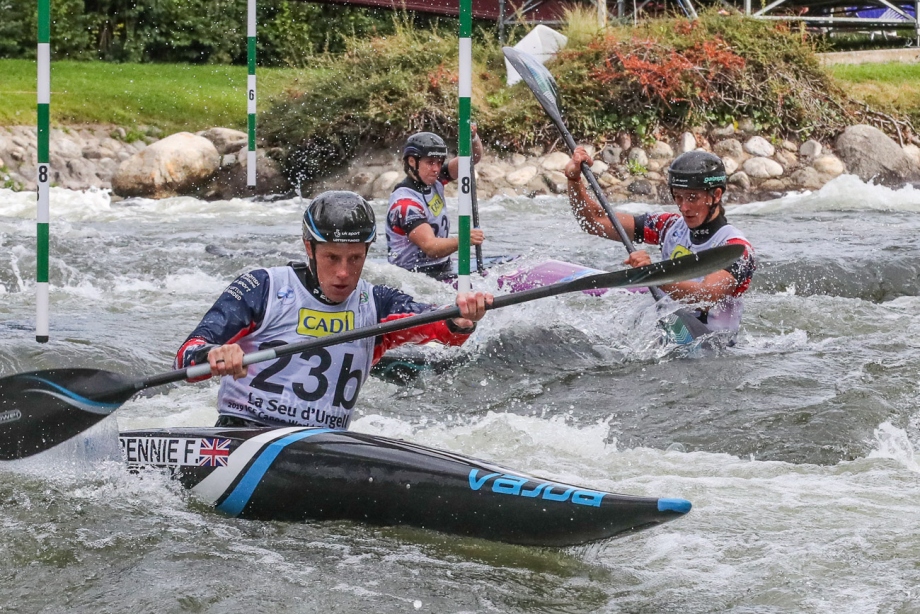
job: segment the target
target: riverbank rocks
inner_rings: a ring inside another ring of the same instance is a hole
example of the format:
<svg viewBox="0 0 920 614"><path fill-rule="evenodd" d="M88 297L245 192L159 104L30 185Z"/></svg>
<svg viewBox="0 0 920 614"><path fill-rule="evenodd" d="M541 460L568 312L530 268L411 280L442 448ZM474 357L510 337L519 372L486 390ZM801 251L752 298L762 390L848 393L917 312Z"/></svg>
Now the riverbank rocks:
<svg viewBox="0 0 920 614"><path fill-rule="evenodd" d="M866 125L857 125L846 128L836 141L835 146L838 155L851 173L857 175L864 181L871 181L889 186L900 185L914 174L909 157L895 141L876 128Z"/></svg>
<svg viewBox="0 0 920 614"><path fill-rule="evenodd" d="M283 151L277 147L257 150L257 187L246 186L248 158L246 133L218 126L195 134L178 133L157 141L149 130L141 140L125 141L129 134L136 139L138 133L111 126L73 126L51 130L51 184L73 189L113 188L116 195L161 197L186 194L209 200L291 193L299 188L305 198L327 189L351 189L370 199L387 199L394 186L405 177L398 147L368 150L332 174L316 182L297 186L288 185ZM713 152L722 158L728 177L727 203L759 200L792 190L816 190L835 177L851 171L865 180L880 181L893 186L906 184L920 173L920 148L912 144L902 146L870 126L851 126L834 142L771 140L745 132L740 124L708 129L700 126L670 139L660 132L655 140L639 142L622 133L611 142L584 145L589 152L597 152L592 169L610 201L668 202L667 169L676 155L696 149ZM566 193L568 183L562 172L569 159L567 151L547 152L536 146L527 151L498 155L488 151L476 167L478 197L483 200L496 196L530 196ZM19 126L0 129L0 187L34 190L37 170L35 128ZM456 181L445 186L447 197L457 197Z"/></svg>
<svg viewBox="0 0 920 614"><path fill-rule="evenodd" d="M826 154L819 157L813 161L812 166L815 170L832 178L840 175L845 172L845 167L842 161L834 155Z"/></svg>
<svg viewBox="0 0 920 614"><path fill-rule="evenodd" d="M218 170L221 160L219 152L209 139L186 132L179 132L158 141L121 163L112 178L112 190L120 196L137 196L160 198L196 193L199 186Z"/></svg>
<svg viewBox="0 0 920 614"><path fill-rule="evenodd" d="M723 158L730 158L740 165L748 156L745 154L743 146L740 141L733 138L729 138L717 142L713 147L713 153Z"/></svg>
<svg viewBox="0 0 920 614"><path fill-rule="evenodd" d="M814 159L821 155L822 151L822 147L820 143L812 139L809 139L799 147L799 153L803 158Z"/></svg>
<svg viewBox="0 0 920 614"><path fill-rule="evenodd" d="M696 136L689 132L684 132L678 140L677 151L678 155L691 151L694 151L698 145Z"/></svg>
<svg viewBox="0 0 920 614"><path fill-rule="evenodd" d="M236 130L220 127L217 127L196 133L198 136L202 136L213 143L219 154L224 155L238 152L242 149L248 149L248 137L246 133Z"/></svg>
<svg viewBox="0 0 920 614"><path fill-rule="evenodd" d="M762 137L758 136L754 136L747 140L743 147L744 151L753 156L758 157L763 157L768 158L772 156L776 153L775 147L768 141Z"/></svg>
<svg viewBox="0 0 920 614"><path fill-rule="evenodd" d="M195 195L205 199L216 200L225 200L253 195L254 191L248 185L248 149L242 149L236 154L231 154L222 158L230 158L226 164L222 163L217 171L209 176L205 185ZM283 194L290 190L289 182L283 172L283 167L281 161L282 153L279 149L271 150L256 150L256 186L259 194Z"/></svg>
<svg viewBox="0 0 920 614"><path fill-rule="evenodd" d="M783 176L783 167L776 161L766 157L753 157L745 161L742 166L746 174L750 177L756 179L767 179Z"/></svg>

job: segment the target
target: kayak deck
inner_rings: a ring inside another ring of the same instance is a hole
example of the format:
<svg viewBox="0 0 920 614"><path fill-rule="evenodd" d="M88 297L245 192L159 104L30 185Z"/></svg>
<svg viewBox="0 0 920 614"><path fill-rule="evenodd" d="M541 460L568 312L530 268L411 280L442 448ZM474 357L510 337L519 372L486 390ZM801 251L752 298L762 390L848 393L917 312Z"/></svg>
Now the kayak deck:
<svg viewBox="0 0 920 614"><path fill-rule="evenodd" d="M407 525L451 534L533 546L572 546L654 526L681 516L690 510L689 501L620 495L549 481L467 457L398 440L364 434L316 428L295 427L279 429L218 428L154 429L122 432L120 436L122 451L130 467L167 467L202 500L229 516L253 519L289 521L322 520L349 520L377 525Z"/></svg>

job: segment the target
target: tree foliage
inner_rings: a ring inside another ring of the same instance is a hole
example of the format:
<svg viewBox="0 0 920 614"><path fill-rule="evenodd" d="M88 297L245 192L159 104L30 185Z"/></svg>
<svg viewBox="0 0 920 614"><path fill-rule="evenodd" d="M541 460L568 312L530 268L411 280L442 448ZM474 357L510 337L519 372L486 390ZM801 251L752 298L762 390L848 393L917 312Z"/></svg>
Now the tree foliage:
<svg viewBox="0 0 920 614"><path fill-rule="evenodd" d="M52 0L51 46L54 58L134 62L246 63L246 0ZM316 4L294 0L261 0L258 4L258 35L257 50L260 66L301 66L305 58L318 51L340 52L345 49L345 38L381 35L393 30L391 11ZM0 0L0 58L35 58L38 3L19 0Z"/></svg>

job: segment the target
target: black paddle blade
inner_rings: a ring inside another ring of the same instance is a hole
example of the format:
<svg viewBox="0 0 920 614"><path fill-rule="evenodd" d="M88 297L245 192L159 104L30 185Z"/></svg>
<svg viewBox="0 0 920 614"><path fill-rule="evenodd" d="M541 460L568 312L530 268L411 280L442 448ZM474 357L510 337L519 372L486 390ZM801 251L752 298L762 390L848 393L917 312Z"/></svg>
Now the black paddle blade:
<svg viewBox="0 0 920 614"><path fill-rule="evenodd" d="M91 369L56 369L22 373L0 378L0 460L14 460L30 456L48 449L86 430L109 415L137 392L133 381L115 373Z"/></svg>
<svg viewBox="0 0 920 614"><path fill-rule="evenodd" d="M556 120L560 117L558 102L558 87L552 74L535 58L529 54L521 52L511 47L503 47L503 54L528 86L551 119Z"/></svg>

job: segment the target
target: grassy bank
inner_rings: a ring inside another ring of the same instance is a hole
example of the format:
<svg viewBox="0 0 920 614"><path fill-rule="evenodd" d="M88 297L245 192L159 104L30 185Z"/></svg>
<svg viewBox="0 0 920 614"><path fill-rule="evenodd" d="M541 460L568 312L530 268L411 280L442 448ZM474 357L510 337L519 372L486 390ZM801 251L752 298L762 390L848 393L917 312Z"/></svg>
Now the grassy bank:
<svg viewBox="0 0 920 614"><path fill-rule="evenodd" d="M914 126L920 128L920 64L894 63L882 64L838 65L829 67L830 72L843 86L852 97L880 109L909 116Z"/></svg>
<svg viewBox="0 0 920 614"><path fill-rule="evenodd" d="M404 29L386 38L357 41L345 56L315 56L310 70L259 68L260 135L291 144L311 143L307 158L349 156L363 141L393 141L416 129L435 129L449 137L456 133L456 37L453 31ZM172 64L129 64L59 61L52 63L52 120L53 124L108 123L126 126L156 126L166 133L182 130L195 131L218 125L244 130L246 67ZM709 120L716 123L738 119L745 109L730 113L681 101L668 107L661 99L642 101L642 87L623 91L622 84L637 76L634 67L611 63L617 74L603 74L596 69L602 58L613 59L656 35L652 28L617 30L603 39L597 39L592 19L577 20L579 14L563 29L571 41L565 55L551 67L561 85L565 115L577 137L596 140L621 129L646 134L658 124ZM479 31L474 48L474 115L491 146L515 149L556 139L555 131L524 87L504 87L504 68L496 40ZM910 64L837 65L825 69L834 88L885 113L906 115L920 128L920 65ZM35 125L35 62L27 60L0 60L0 125ZM755 47L762 57L754 57L739 34L721 32L722 47L708 49L708 70L731 75L733 57L728 52L744 58L748 69L757 62L778 74L777 64L766 53L770 46L762 42ZM664 77L675 66L673 54L651 54L645 43L645 68ZM691 101L703 94L716 101L730 83L714 80L722 90L699 90L700 82L689 80L685 98ZM684 31L681 45L694 52L694 38L713 40L712 32ZM653 49L675 48L675 36L661 36ZM650 81L644 91L653 92L659 83L682 87L681 82ZM774 44L794 44L781 32ZM673 23L661 27L674 33Z"/></svg>
<svg viewBox="0 0 920 614"><path fill-rule="evenodd" d="M245 129L247 118L245 94L247 71L245 66L215 66L172 64L121 64L96 62L52 61L51 124L108 123L129 127L142 125L159 127L165 133L180 131L196 131L215 126ZM34 125L36 121L36 63L29 60L0 60L0 125ZM308 71L275 68L258 70L259 109L263 110L288 87L304 87L303 82L312 74Z"/></svg>

